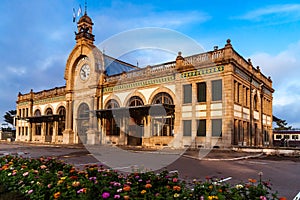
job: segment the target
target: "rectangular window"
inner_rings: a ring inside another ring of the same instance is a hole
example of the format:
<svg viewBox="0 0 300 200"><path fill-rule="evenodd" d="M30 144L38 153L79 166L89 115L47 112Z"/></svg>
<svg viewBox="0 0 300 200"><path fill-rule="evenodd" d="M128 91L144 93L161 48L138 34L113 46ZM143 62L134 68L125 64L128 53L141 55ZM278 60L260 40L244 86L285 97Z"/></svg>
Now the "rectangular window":
<svg viewBox="0 0 300 200"><path fill-rule="evenodd" d="M212 101L218 101L222 100L222 80L216 80L212 81Z"/></svg>
<svg viewBox="0 0 300 200"><path fill-rule="evenodd" d="M290 139L290 135L284 135L285 140L286 139Z"/></svg>
<svg viewBox="0 0 300 200"><path fill-rule="evenodd" d="M28 133L28 127L25 127L25 134L27 137Z"/></svg>
<svg viewBox="0 0 300 200"><path fill-rule="evenodd" d="M276 133L275 138L275 139L279 140L283 137L281 135L277 135Z"/></svg>
<svg viewBox="0 0 300 200"><path fill-rule="evenodd" d="M200 102L206 102L206 83L204 82L200 82L202 83L197 83L197 101Z"/></svg>
<svg viewBox="0 0 300 200"><path fill-rule="evenodd" d="M212 136L217 137L222 137L222 119L212 119Z"/></svg>
<svg viewBox="0 0 300 200"><path fill-rule="evenodd" d="M191 122L193 121L189 120L183 120L183 136L191 136Z"/></svg>
<svg viewBox="0 0 300 200"><path fill-rule="evenodd" d="M206 120L204 119L200 120L197 120L197 136L204 136L205 138L206 134Z"/></svg>
<svg viewBox="0 0 300 200"><path fill-rule="evenodd" d="M298 135L292 135L292 139L296 140L300 139L298 137Z"/></svg>
<svg viewBox="0 0 300 200"><path fill-rule="evenodd" d="M192 101L192 84L186 84L188 85L183 85L183 103L191 103Z"/></svg>

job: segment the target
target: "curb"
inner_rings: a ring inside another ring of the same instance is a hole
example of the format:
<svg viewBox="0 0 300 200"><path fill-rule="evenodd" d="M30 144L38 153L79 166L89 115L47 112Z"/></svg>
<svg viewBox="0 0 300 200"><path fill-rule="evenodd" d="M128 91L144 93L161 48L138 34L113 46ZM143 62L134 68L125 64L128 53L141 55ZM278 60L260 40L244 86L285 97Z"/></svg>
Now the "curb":
<svg viewBox="0 0 300 200"><path fill-rule="evenodd" d="M258 154L249 156L245 156L232 158L219 158L221 159L213 158L200 158L192 156L187 155L183 155L183 157L185 157L197 160L212 161L231 161L242 160L252 158L256 158L261 156L265 153L262 153Z"/></svg>

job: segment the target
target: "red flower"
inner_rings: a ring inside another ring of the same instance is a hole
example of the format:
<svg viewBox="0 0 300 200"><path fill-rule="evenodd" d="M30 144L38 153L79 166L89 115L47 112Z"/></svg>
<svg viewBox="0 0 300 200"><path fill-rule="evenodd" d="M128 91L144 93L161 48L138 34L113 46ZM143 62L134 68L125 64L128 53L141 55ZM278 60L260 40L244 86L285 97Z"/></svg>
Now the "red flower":
<svg viewBox="0 0 300 200"><path fill-rule="evenodd" d="M123 188L124 191L127 192L131 190L131 187L129 185L125 185Z"/></svg>

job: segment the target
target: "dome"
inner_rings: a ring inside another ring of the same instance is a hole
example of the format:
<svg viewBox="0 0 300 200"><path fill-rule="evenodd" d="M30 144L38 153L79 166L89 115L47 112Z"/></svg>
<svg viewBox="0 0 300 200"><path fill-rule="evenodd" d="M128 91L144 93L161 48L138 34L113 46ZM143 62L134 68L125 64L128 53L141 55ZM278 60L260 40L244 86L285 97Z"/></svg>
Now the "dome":
<svg viewBox="0 0 300 200"><path fill-rule="evenodd" d="M78 24L81 23L85 22L90 24L94 24L93 23L90 17L85 13L80 19L79 18Z"/></svg>

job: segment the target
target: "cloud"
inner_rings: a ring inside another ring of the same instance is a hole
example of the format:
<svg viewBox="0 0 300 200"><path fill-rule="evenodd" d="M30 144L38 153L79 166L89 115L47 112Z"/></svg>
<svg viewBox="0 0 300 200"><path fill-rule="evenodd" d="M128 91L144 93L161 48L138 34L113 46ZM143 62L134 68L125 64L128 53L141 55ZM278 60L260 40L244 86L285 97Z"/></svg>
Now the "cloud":
<svg viewBox="0 0 300 200"><path fill-rule="evenodd" d="M191 10L187 11L183 10L169 11L162 11L152 6L146 5L136 5L131 3L125 2L116 2L118 3L113 3L110 7L104 8L98 13L93 14L94 21L102 24L95 26L97 32L101 33L104 29L106 34L110 35L130 28L153 27L169 28L174 29L178 28L182 26L187 26L196 23L203 23L207 21L211 18L207 13L196 10ZM125 12L120 12L120 8L127 11Z"/></svg>
<svg viewBox="0 0 300 200"><path fill-rule="evenodd" d="M299 127L295 127L300 129L300 104L299 106L300 98L300 84L299 80L300 70L299 65L300 67L300 41L290 45L287 49L283 50L276 55L271 55L264 52L260 52L255 54L251 56L253 64L259 63L263 72L266 76L270 75L273 81L273 87L275 90L273 97L273 109L274 115L287 120L287 122L293 124Z"/></svg>
<svg viewBox="0 0 300 200"><path fill-rule="evenodd" d="M247 20L248 20L256 22L266 22L274 24L287 23L287 22L296 21L300 20L300 4L283 4L279 5L274 5L268 6L254 10L248 12L243 15L234 18L238 19Z"/></svg>

